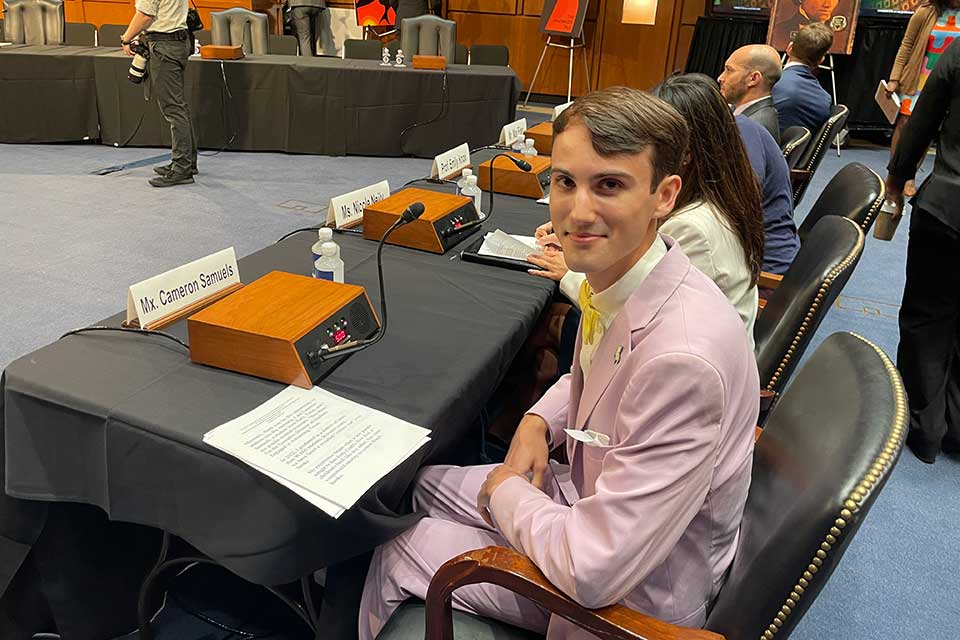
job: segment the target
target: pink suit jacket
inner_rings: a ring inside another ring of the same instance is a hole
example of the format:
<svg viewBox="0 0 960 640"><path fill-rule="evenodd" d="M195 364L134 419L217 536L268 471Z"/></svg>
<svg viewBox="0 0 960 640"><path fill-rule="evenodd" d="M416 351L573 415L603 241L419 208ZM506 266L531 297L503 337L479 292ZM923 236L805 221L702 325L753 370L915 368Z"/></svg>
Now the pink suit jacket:
<svg viewBox="0 0 960 640"><path fill-rule="evenodd" d="M501 532L514 547L527 554L555 586L587 608L596 608L618 602L666 621L686 626L702 626L736 550L740 523L750 481L755 426L759 408L759 382L756 362L739 316L715 284L691 264L678 245L665 236L669 250L616 317L596 349L586 385L579 365L580 335L577 340L573 371L559 380L530 411L548 422L552 444L565 441L575 495L571 507L558 503L520 477L506 479L491 496L490 509ZM563 619L552 616L548 639L593 637ZM565 435L563 428L595 431L609 436L608 446L585 445Z"/></svg>

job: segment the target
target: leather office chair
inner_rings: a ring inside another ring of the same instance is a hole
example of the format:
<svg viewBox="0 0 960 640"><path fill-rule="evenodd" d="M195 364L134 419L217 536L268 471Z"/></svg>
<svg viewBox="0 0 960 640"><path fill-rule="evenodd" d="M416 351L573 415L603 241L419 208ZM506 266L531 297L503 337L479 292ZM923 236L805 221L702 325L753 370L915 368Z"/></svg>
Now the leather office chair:
<svg viewBox="0 0 960 640"><path fill-rule="evenodd" d="M907 408L905 392L894 364L879 348L855 334L839 333L830 336L813 354L773 412L754 452L751 483L742 521L738 550L727 578L706 620L706 630L678 628L618 605L588 611L556 590L526 556L505 548L491 547L462 554L443 565L432 579L425 604L403 604L378 637L382 640L435 640L468 639L529 640L540 636L493 621L450 609L450 594L458 587L476 583L493 583L518 593L606 640L657 640L786 640L810 607L829 578L885 484L901 452L906 432Z"/></svg>
<svg viewBox="0 0 960 640"><path fill-rule="evenodd" d="M264 14L237 7L218 12L211 13L212 33L212 45L241 45L245 54L263 55L269 53L268 36L269 32L268 17Z"/></svg>
<svg viewBox="0 0 960 640"><path fill-rule="evenodd" d="M101 24L97 30L97 47L121 48L121 39L126 30L127 25L111 24Z"/></svg>
<svg viewBox="0 0 960 640"><path fill-rule="evenodd" d="M488 45L476 44L471 47L470 64L475 65L509 66L509 50L506 46L500 45Z"/></svg>
<svg viewBox="0 0 960 640"><path fill-rule="evenodd" d="M4 41L20 44L38 45L49 44L59 44L63 42L65 29L64 6L62 0L4 0Z"/></svg>
<svg viewBox="0 0 960 640"><path fill-rule="evenodd" d="M792 126L784 130L781 135L781 149L790 170L795 168L812 137L810 132L806 127L798 126Z"/></svg>
<svg viewBox="0 0 960 640"><path fill-rule="evenodd" d="M268 53L276 55L290 55L294 56L298 55L298 41L296 37L288 35L284 35L268 34Z"/></svg>
<svg viewBox="0 0 960 640"><path fill-rule="evenodd" d="M430 15L424 15L419 17L404 19L400 26L401 38L401 47L407 60L411 60L413 56L419 54L444 56L449 64L455 63L455 57L457 26L455 22Z"/></svg>
<svg viewBox="0 0 960 640"><path fill-rule="evenodd" d="M357 59L380 60L382 55L382 47L379 41L375 40L346 39L344 42L344 59Z"/></svg>
<svg viewBox="0 0 960 640"><path fill-rule="evenodd" d="M849 114L849 109L843 105L833 105L827 121L813 137L813 139L801 155L796 167L791 169L791 180L793 191L794 208L798 205L802 199L813 175L836 136L844 127Z"/></svg>
<svg viewBox="0 0 960 640"><path fill-rule="evenodd" d="M809 212L797 231L802 243L822 217L829 215L839 215L849 218L859 225L865 235L869 232L885 197L885 185L882 177L868 167L856 161L843 167L828 183Z"/></svg>
<svg viewBox="0 0 960 640"><path fill-rule="evenodd" d="M793 262L757 317L754 329L755 351L760 377L761 389L777 394L781 393L823 319L849 279L862 253L864 242L864 233L856 223L842 216L827 216L820 220L802 245Z"/></svg>
<svg viewBox="0 0 960 640"><path fill-rule="evenodd" d="M92 47L96 45L96 29L94 25L89 23L69 23L65 23L64 40L64 44L75 46L87 46Z"/></svg>

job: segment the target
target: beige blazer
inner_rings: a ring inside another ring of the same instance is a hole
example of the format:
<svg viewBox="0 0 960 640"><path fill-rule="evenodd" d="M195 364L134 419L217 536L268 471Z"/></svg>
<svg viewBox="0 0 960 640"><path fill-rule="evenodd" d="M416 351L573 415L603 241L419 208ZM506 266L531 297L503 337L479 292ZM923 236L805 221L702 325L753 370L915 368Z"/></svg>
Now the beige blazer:
<svg viewBox="0 0 960 640"><path fill-rule="evenodd" d="M925 2L916 11L909 22L895 60L894 66L890 73L889 80L900 82L899 93L911 95L917 91L921 69L929 37L938 17L937 7Z"/></svg>

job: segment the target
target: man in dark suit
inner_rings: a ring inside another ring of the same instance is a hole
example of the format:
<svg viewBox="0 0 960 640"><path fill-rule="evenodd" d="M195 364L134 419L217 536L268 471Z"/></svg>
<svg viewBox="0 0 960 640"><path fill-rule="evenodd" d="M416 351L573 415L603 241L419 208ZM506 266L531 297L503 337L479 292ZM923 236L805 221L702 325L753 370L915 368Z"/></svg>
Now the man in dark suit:
<svg viewBox="0 0 960 640"><path fill-rule="evenodd" d="M773 105L771 90L781 76L781 68L779 56L776 50L766 45L748 45L738 49L732 53L725 63L723 72L718 79L721 93L734 110L735 115L743 115L761 124L771 135L779 146L780 134L780 126L777 112Z"/></svg>
<svg viewBox="0 0 960 640"><path fill-rule="evenodd" d="M788 61L784 68L781 78L772 91L773 102L778 113L781 130L794 126L804 126L814 135L829 118L832 101L831 96L821 86L814 73L825 57L832 43L833 35L830 29L822 23L814 23L799 31L794 39L787 47Z"/></svg>
<svg viewBox="0 0 960 640"><path fill-rule="evenodd" d="M960 203L957 198L960 188L960 41L954 41L942 55L931 73L888 166L887 195L902 212L904 183L915 176L919 162L935 137L939 139L933 173L924 181L912 203L906 269L906 280L899 317L900 338L897 361L909 400L910 428L906 442L913 453L924 462L932 463L941 450L956 454L960 449L960 295L960 270L957 265L960 248Z"/></svg>
<svg viewBox="0 0 960 640"><path fill-rule="evenodd" d="M298 39L301 56L317 56L318 24L320 14L326 7L326 0L288 0L288 4L291 15L292 25Z"/></svg>

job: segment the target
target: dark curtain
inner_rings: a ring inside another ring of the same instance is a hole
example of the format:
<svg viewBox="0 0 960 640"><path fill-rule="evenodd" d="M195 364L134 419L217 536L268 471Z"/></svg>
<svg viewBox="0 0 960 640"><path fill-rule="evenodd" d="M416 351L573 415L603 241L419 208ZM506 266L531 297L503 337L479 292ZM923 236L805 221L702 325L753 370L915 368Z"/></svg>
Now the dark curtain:
<svg viewBox="0 0 960 640"><path fill-rule="evenodd" d="M848 127L854 129L889 129L890 125L874 102L874 97L878 81L887 78L906 26L906 20L873 20L861 18L858 23L852 55L834 55L838 102L850 108ZM719 17L700 17L697 22L685 71L704 73L715 78L721 73L725 59L736 49L746 44L763 43L766 38L768 19L753 20ZM829 71L820 71L820 78L824 88L831 92Z"/></svg>

